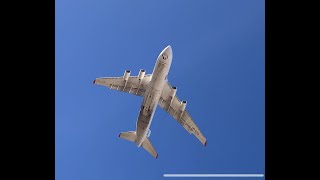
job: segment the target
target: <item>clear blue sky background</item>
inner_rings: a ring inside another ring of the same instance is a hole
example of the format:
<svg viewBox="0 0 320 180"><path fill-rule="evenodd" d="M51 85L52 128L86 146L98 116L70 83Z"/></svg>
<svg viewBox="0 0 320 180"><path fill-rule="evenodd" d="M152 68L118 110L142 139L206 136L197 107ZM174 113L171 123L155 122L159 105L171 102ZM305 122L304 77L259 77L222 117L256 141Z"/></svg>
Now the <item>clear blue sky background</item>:
<svg viewBox="0 0 320 180"><path fill-rule="evenodd" d="M56 99L55 154L56 180L65 180L137 179L142 180L163 179L163 173L265 173L265 167L265 46L265 5L263 0L142 0L56 0L56 34L55 89ZM143 149L130 142L118 138L119 132L134 130L142 98L91 84L95 78L109 76L122 76L125 70L131 70L133 75L137 75L140 69L145 69L148 74L152 72L157 56L167 45L171 45L173 50L173 61L168 78L171 84L178 87L177 95L182 100L188 101L187 109L202 132L209 141L206 148L193 135L189 135L178 123L161 109L157 108L151 128L152 133L150 139L160 156L156 160Z"/></svg>

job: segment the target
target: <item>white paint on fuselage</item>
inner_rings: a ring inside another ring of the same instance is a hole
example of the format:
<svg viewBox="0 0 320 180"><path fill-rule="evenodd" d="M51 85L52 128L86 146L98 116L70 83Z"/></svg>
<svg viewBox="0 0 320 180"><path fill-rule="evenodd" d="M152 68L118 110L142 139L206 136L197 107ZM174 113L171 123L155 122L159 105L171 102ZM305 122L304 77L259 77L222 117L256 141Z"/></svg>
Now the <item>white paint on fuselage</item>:
<svg viewBox="0 0 320 180"><path fill-rule="evenodd" d="M151 80L145 92L138 118L136 125L136 133L137 137L136 142L137 146L140 147L147 135L149 129L156 109L162 92L164 86L166 81L166 78L169 72L172 60L172 51L171 46L167 46L159 55L156 62L155 67L154 67Z"/></svg>

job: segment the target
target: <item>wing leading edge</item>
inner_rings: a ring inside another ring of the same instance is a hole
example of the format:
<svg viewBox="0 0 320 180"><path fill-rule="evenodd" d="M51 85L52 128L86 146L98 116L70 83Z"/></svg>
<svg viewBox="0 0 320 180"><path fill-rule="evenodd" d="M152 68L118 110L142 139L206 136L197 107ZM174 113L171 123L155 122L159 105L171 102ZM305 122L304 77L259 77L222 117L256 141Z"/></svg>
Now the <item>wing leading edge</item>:
<svg viewBox="0 0 320 180"><path fill-rule="evenodd" d="M192 119L188 112L185 109L186 105L186 101L182 102L177 98L179 97L175 96L176 89L174 88L167 82L165 85L158 105L162 108L168 113L184 127L190 134L194 134L200 141L202 144L206 146L207 142L206 138L204 137L199 129Z"/></svg>
<svg viewBox="0 0 320 180"><path fill-rule="evenodd" d="M123 76L119 77L105 77L97 78L92 82L95 84L96 84L108 87L111 89L129 93L135 95L140 96L144 96L145 91L151 79L151 75L145 75L144 78L141 79L140 80L138 76L132 76L128 77L128 79L126 82Z"/></svg>

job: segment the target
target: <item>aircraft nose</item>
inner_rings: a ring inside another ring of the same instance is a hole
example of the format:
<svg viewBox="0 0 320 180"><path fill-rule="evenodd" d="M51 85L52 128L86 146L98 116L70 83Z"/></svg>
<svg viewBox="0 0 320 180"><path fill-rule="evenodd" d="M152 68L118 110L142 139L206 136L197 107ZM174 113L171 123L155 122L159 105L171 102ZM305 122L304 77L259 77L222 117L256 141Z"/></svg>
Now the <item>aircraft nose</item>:
<svg viewBox="0 0 320 180"><path fill-rule="evenodd" d="M159 54L158 59L158 60L166 62L171 62L172 56L172 50L170 45L167 46L167 47L163 49L161 53Z"/></svg>
<svg viewBox="0 0 320 180"><path fill-rule="evenodd" d="M170 45L168 45L164 50L164 52L168 54L172 54L172 49Z"/></svg>

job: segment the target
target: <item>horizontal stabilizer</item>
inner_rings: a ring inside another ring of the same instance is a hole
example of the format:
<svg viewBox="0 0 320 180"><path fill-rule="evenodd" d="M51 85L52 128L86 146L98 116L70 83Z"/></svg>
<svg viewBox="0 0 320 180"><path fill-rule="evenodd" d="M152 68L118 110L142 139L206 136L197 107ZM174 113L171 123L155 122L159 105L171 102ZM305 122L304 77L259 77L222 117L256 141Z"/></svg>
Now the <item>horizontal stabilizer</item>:
<svg viewBox="0 0 320 180"><path fill-rule="evenodd" d="M146 137L142 144L142 147L148 152L155 158L157 159L158 155L157 152L156 152L148 138Z"/></svg>
<svg viewBox="0 0 320 180"><path fill-rule="evenodd" d="M128 132L121 132L119 135L119 137L129 141L134 142L136 141L136 132L134 131L130 131Z"/></svg>
<svg viewBox="0 0 320 180"><path fill-rule="evenodd" d="M142 147L148 152L155 158L157 159L158 155L157 153L150 142L148 138L149 137L146 137L142 144ZM137 138L136 133L135 131L129 131L127 132L121 132L119 135L119 137L132 142L135 142Z"/></svg>

